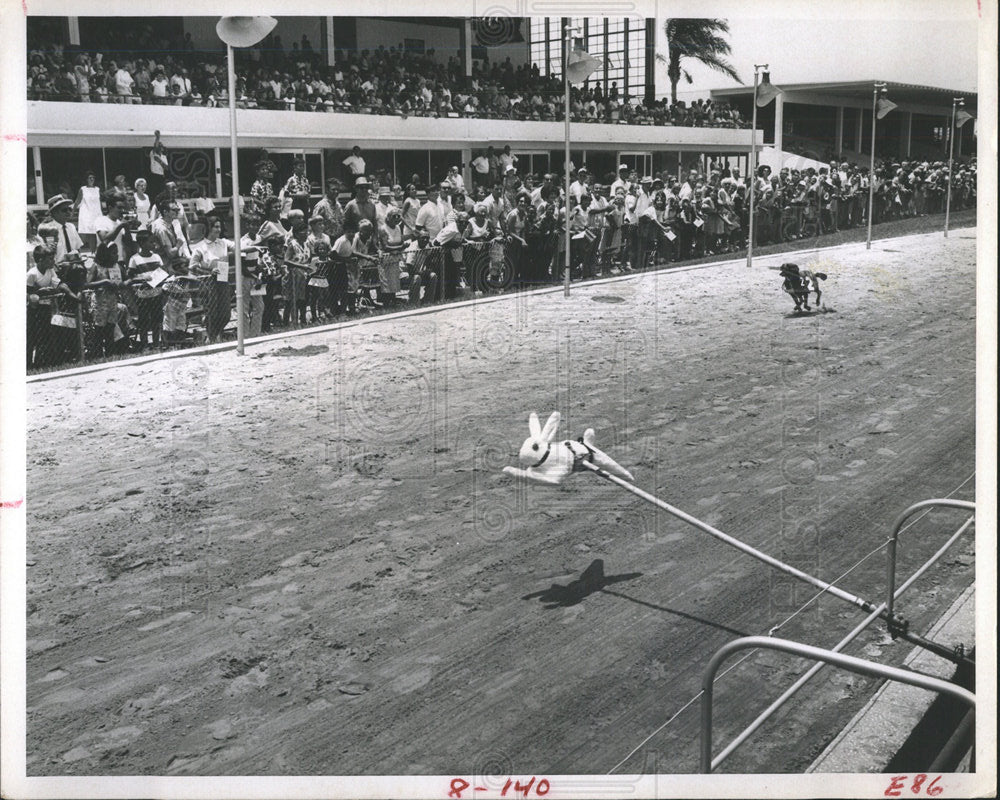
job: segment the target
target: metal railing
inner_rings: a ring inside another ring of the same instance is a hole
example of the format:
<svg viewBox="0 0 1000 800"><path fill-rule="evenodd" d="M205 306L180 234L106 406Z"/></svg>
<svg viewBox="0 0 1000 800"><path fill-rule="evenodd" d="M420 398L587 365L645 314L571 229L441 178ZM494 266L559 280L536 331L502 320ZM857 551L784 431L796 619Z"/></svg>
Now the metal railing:
<svg viewBox="0 0 1000 800"><path fill-rule="evenodd" d="M908 508L897 518L889 544L887 556L887 581L888 589L886 606L889 619L892 619L894 606L896 554L899 534L903 525L910 516L922 509L932 507L941 507L965 509L975 511L975 503L967 501L944 498L936 498L915 503Z"/></svg>
<svg viewBox="0 0 1000 800"><path fill-rule="evenodd" d="M716 768L754 733L779 709L822 669L826 662L821 661L811 667L775 700L720 752L710 764L710 769ZM915 572L897 589L892 590L893 598L899 597L913 585L929 568L935 564L970 527L973 520L969 519L957 529L947 541ZM857 626L829 651L837 654L879 618L891 619L887 613L888 603L881 603ZM929 500L914 505L901 515L894 528L893 537L897 537L902 524L914 511L940 501ZM959 504L975 505L964 501L955 501L945 500L949 504L954 503L958 507L967 507ZM765 638L769 641L775 641L770 637Z"/></svg>
<svg viewBox="0 0 1000 800"><path fill-rule="evenodd" d="M734 652L745 649L768 649L780 651L834 665L853 672L887 679L911 685L941 694L946 694L975 707L976 699L974 694L961 687L939 678L908 670L881 664L841 653L783 639L777 639L764 636L751 636L738 639L726 644L715 653L707 666L702 683L701 748L700 771L706 774L711 772L714 766L711 755L712 745L712 720L714 683L716 674L723 661Z"/></svg>

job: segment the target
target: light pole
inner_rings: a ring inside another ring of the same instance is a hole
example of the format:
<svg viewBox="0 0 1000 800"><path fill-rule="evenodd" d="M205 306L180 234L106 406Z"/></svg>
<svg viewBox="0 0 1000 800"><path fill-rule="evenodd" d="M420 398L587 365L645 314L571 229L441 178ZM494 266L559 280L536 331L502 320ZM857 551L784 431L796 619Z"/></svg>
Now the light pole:
<svg viewBox="0 0 1000 800"><path fill-rule="evenodd" d="M570 205L570 84L584 81L596 68L599 62L584 50L574 51L572 39L574 33L582 32L567 22L564 27L564 71L565 155L564 178L566 198L565 209L565 249L564 296L568 297L570 292L571 252L571 237L569 213Z"/></svg>
<svg viewBox="0 0 1000 800"><path fill-rule="evenodd" d="M754 64L754 86L751 135L751 150L749 174L749 209L748 230L747 267L751 268L753 250L755 191L757 166L756 165L756 136L757 106L763 107L768 104L782 92L770 82L768 68L769 64ZM760 69L764 69L762 82L758 85L758 73Z"/></svg>
<svg viewBox="0 0 1000 800"><path fill-rule="evenodd" d="M875 178L874 169L875 147L876 120L896 106L879 96L886 93L886 83L877 81L874 85L873 98L871 155L869 181L869 198L866 249L870 249L871 245L872 217ZM880 107L885 109L879 113Z"/></svg>
<svg viewBox="0 0 1000 800"><path fill-rule="evenodd" d="M953 98L953 110L949 135L949 161L947 183L946 206L946 212L944 228L944 236L947 237L948 233L950 214L950 204L952 189L953 155L956 124L956 115L958 107L964 108L964 97ZM964 123L968 117L966 116L960 124Z"/></svg>
<svg viewBox="0 0 1000 800"><path fill-rule="evenodd" d="M250 47L262 39L277 25L277 20L268 16L250 17L222 17L216 25L217 36L227 45L227 59L232 175L232 189L234 250L235 256L237 315L237 354L244 355L245 308L243 294L243 280L241 258L240 200L239 187L235 86L234 47Z"/></svg>
<svg viewBox="0 0 1000 800"><path fill-rule="evenodd" d="M570 140L570 117L571 113L569 63L572 50L572 39L573 27L567 23L564 27L564 125L564 186L565 190L564 221L565 228L564 281L564 296L568 298L570 291L571 258L570 206L570 165L571 161Z"/></svg>

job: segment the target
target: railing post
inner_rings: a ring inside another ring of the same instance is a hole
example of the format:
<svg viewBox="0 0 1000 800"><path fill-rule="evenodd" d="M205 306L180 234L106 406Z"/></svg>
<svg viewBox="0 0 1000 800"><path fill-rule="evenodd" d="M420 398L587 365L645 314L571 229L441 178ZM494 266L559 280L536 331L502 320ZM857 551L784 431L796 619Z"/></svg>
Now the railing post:
<svg viewBox="0 0 1000 800"><path fill-rule="evenodd" d="M75 304L75 317L78 345L78 360L82 366L85 362L85 338L83 326L83 314L82 310L83 300L82 291L80 298Z"/></svg>
<svg viewBox="0 0 1000 800"><path fill-rule="evenodd" d="M919 510L929 507L942 507L957 508L975 511L975 503L968 501L956 500L943 498L925 500L912 505L901 513L894 524L891 538L887 550L887 579L888 589L886 605L886 618L892 633L892 624L895 594L895 575L897 544L900 531L907 519Z"/></svg>

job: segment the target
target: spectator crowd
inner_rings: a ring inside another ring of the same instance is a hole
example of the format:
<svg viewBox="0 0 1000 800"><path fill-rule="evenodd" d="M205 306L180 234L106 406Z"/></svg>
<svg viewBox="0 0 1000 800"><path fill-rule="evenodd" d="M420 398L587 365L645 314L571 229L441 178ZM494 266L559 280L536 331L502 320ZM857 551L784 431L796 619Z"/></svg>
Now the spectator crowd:
<svg viewBox="0 0 1000 800"><path fill-rule="evenodd" d="M564 119L564 88L560 77L542 75L536 65L513 65L509 57L502 62L473 61L472 76L466 76L460 59L454 55L441 64L432 49L424 54L409 52L401 45L338 54L333 66L327 65L305 35L287 51L279 35L271 35L258 47L240 52L236 84L236 105L241 108L391 115L557 121ZM73 48L37 36L29 44L26 79L28 100L228 107L228 83L224 53L196 51L188 33L182 41L158 42L151 26L139 27L124 41L100 50ZM606 91L597 81L571 88L570 109L572 121L670 126L749 128L737 110L709 99L671 104L667 99L648 102L611 82Z"/></svg>
<svg viewBox="0 0 1000 800"><path fill-rule="evenodd" d="M467 187L458 164L430 186L396 182L393 176L368 174L360 146L343 161L343 179L330 178L320 195L315 194L302 159L295 160L291 174L278 176L276 164L261 150L249 196L239 198L244 305L250 337L278 328L321 322L399 303L434 303L474 292L503 290L516 282L539 285L563 279L566 231L569 226L571 277L584 278L650 268L662 264L744 249L747 241L750 191L755 195L755 243L782 242L868 224L869 170L838 160L817 170L759 168L752 180L719 161L681 175L664 172L641 175L623 163L614 174L594 175L584 165L574 171L567 196L562 175L523 173L510 145L477 153L471 165L472 185ZM93 173L87 173L75 198L65 193L49 197L43 221L29 214L27 231L28 367L42 368L66 361L223 338L233 321L235 275L230 204L219 212L210 198L182 199L168 169L167 175L117 176L110 187L98 187ZM940 162L881 161L874 172L873 223L943 212L948 188L947 165ZM950 208L957 210L976 206L976 164L955 163ZM146 187L160 178L166 178L155 197ZM167 153L157 135L153 152Z"/></svg>

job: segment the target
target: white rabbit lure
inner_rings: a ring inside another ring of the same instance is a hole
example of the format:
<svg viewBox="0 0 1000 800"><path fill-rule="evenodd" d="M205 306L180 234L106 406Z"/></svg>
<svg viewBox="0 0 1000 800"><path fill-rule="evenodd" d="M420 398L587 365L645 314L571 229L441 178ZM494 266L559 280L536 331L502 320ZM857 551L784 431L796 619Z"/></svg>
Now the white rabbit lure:
<svg viewBox="0 0 1000 800"><path fill-rule="evenodd" d="M587 461L611 474L630 481L634 480L633 475L605 453L596 447L594 429L588 428L579 440L554 441L561 419L560 413L554 410L542 428L537 413L531 412L529 416L529 426L530 436L526 439L519 452L519 460L523 468L507 466L503 468L504 473L526 480L552 486L559 485L573 472L583 470L582 462Z"/></svg>

